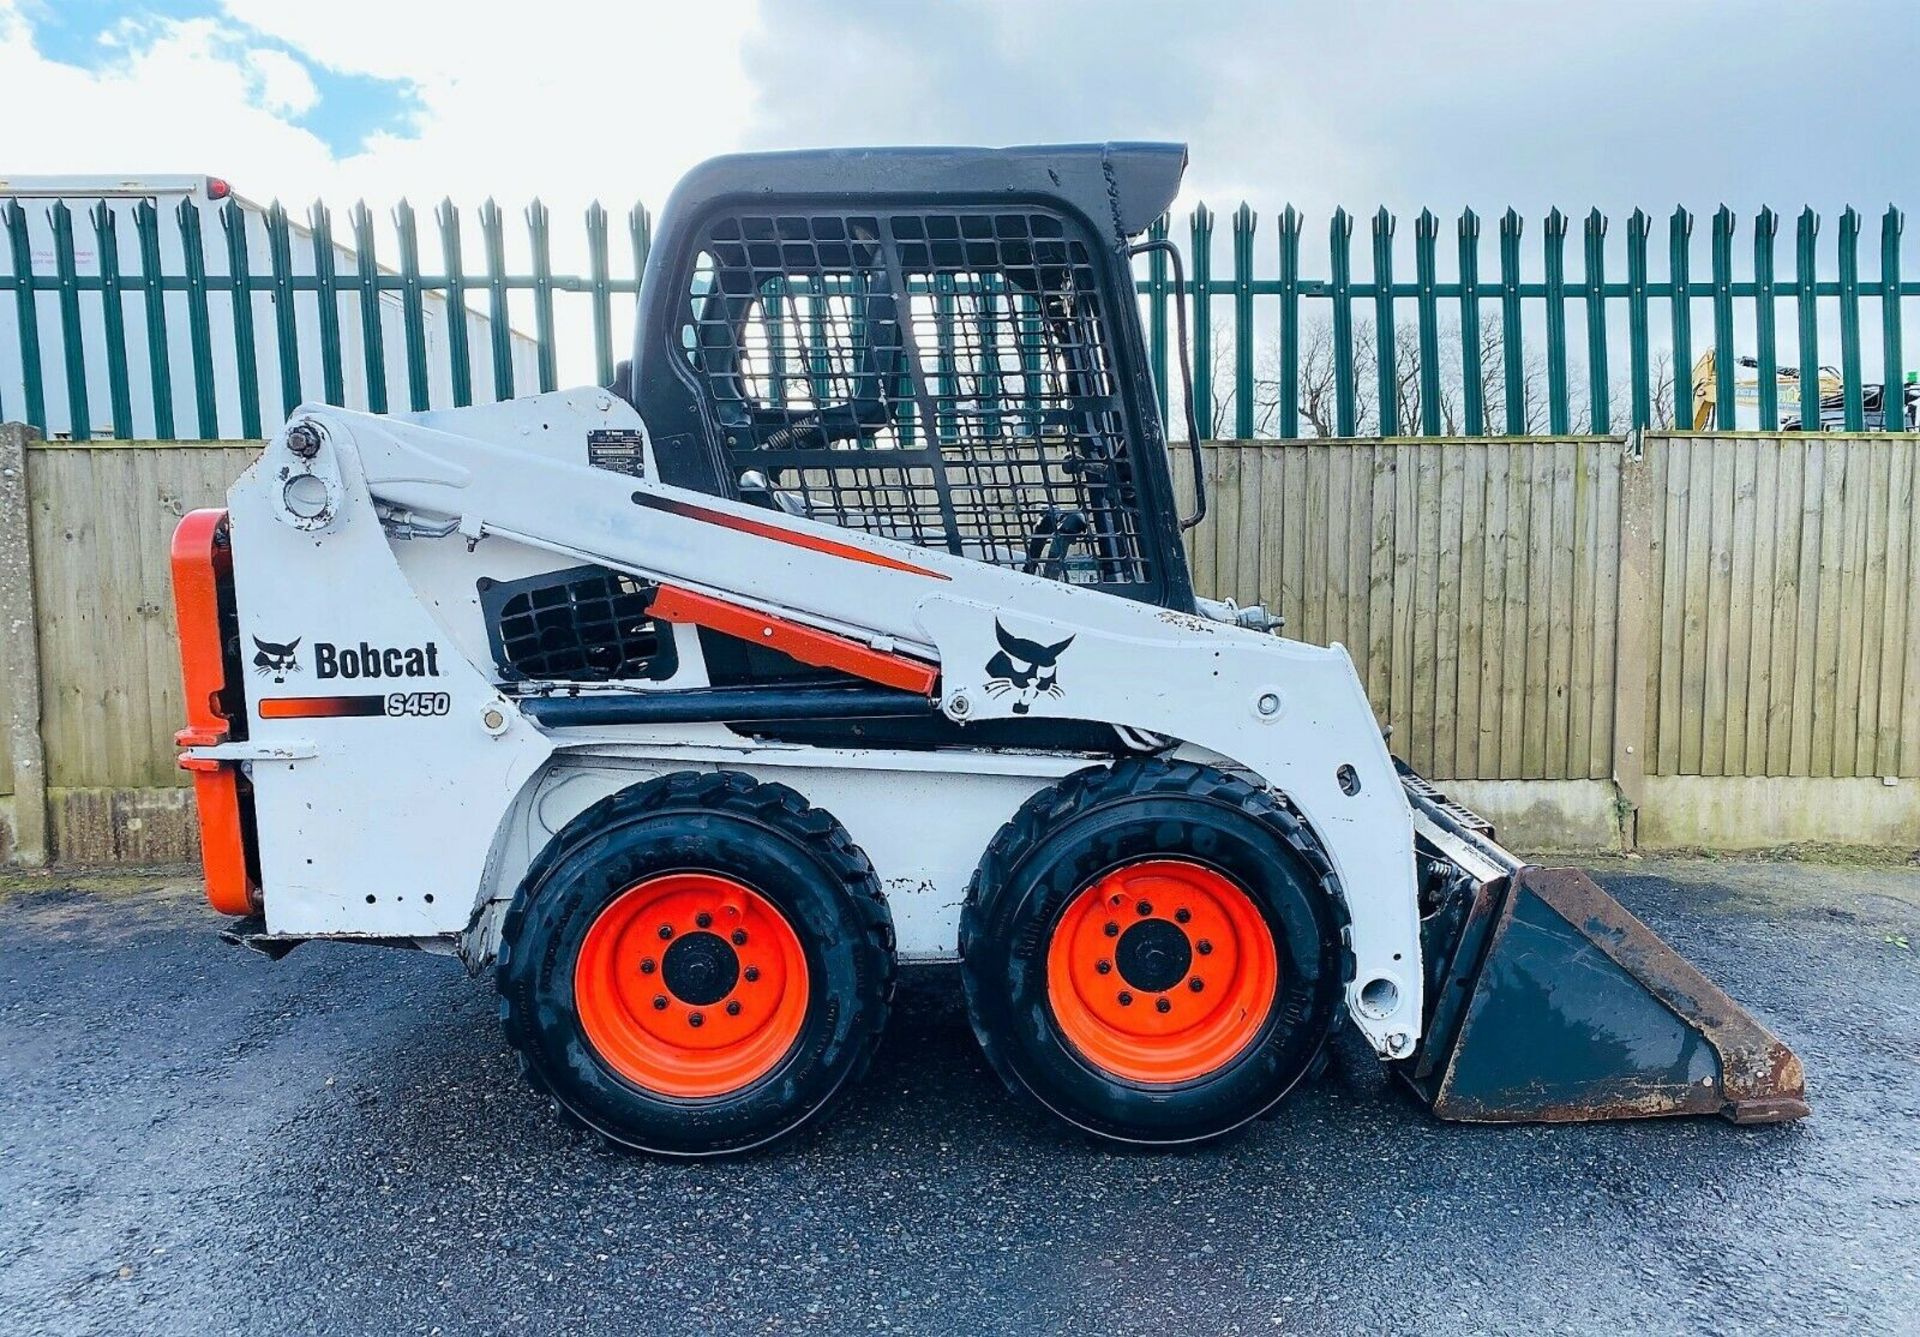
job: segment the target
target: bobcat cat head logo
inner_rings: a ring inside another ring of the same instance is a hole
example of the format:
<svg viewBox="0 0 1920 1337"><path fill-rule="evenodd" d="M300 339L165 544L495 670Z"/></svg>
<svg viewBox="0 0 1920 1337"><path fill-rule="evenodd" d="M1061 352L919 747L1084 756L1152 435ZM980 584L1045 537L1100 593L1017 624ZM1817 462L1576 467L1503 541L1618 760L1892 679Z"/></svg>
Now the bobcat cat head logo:
<svg viewBox="0 0 1920 1337"><path fill-rule="evenodd" d="M996 619L995 630L1000 648L986 664L987 681L984 689L995 698L1010 691L1018 694L1011 708L1015 715L1028 714L1032 704L1042 693L1057 698L1063 694L1057 680L1057 662L1059 655L1071 645L1074 635L1050 646L1010 634Z"/></svg>
<svg viewBox="0 0 1920 1337"><path fill-rule="evenodd" d="M255 636L253 640L258 650L253 660L255 671L263 675L270 675L275 683L284 683L286 674L299 668L295 653L301 637L284 644L266 642Z"/></svg>

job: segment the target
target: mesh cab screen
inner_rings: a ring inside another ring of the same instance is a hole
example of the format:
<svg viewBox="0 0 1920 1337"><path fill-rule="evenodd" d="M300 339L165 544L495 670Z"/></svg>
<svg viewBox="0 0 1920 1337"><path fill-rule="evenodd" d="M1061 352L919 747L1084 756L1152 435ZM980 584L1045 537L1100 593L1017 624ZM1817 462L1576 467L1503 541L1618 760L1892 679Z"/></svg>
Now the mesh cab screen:
<svg viewBox="0 0 1920 1337"><path fill-rule="evenodd" d="M1078 583L1134 587L1150 581L1125 414L1116 379L1110 323L1085 230L1059 213L1027 208L896 212L722 212L710 220L692 274L680 341L731 454L744 496L799 515Z"/></svg>

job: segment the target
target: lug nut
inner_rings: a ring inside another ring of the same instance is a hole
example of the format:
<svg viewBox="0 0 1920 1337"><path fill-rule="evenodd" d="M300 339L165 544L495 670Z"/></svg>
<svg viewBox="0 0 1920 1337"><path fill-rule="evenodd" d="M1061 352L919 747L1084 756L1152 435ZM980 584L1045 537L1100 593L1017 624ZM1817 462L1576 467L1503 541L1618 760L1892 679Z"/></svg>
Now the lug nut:
<svg viewBox="0 0 1920 1337"><path fill-rule="evenodd" d="M656 995L653 1000L653 1006L655 1010L665 1010L668 1005L668 1000L665 995Z"/></svg>
<svg viewBox="0 0 1920 1337"><path fill-rule="evenodd" d="M701 1027L704 1022L703 1014L696 1012L691 1012L687 1019L688 1025L695 1028Z"/></svg>
<svg viewBox="0 0 1920 1337"><path fill-rule="evenodd" d="M744 929L735 929L730 936L732 943L736 946L744 946L748 941L748 935Z"/></svg>
<svg viewBox="0 0 1920 1337"><path fill-rule="evenodd" d="M658 936L663 940L672 939L674 931L671 925L662 923L658 929Z"/></svg>
<svg viewBox="0 0 1920 1337"><path fill-rule="evenodd" d="M1118 995L1117 1000L1120 1006L1129 1006L1134 1002L1133 995L1127 991L1121 991Z"/></svg>
<svg viewBox="0 0 1920 1337"><path fill-rule="evenodd" d="M1104 975L1110 973L1112 969L1112 963L1106 960L1101 960L1096 963L1096 972Z"/></svg>
<svg viewBox="0 0 1920 1337"><path fill-rule="evenodd" d="M1160 1013L1164 1014L1170 1012L1171 1008L1171 1003L1167 998L1163 997L1156 1000L1156 1010Z"/></svg>
<svg viewBox="0 0 1920 1337"><path fill-rule="evenodd" d="M695 922L698 927L704 929L710 927L712 923L712 916L709 912L704 911L697 913Z"/></svg>
<svg viewBox="0 0 1920 1337"><path fill-rule="evenodd" d="M741 1003L737 999L726 1003L726 1013L730 1016L737 1016L741 1013L742 1007Z"/></svg>
<svg viewBox="0 0 1920 1337"><path fill-rule="evenodd" d="M651 958L642 960L640 967L641 973L649 975L655 972L656 968L656 963Z"/></svg>
<svg viewBox="0 0 1920 1337"><path fill-rule="evenodd" d="M1103 931L1106 937L1117 937L1119 932L1117 923L1109 921L1105 925Z"/></svg>
<svg viewBox="0 0 1920 1337"><path fill-rule="evenodd" d="M1188 984L1189 989L1195 993L1201 993L1204 989L1204 981L1199 977L1194 977L1189 979Z"/></svg>
<svg viewBox="0 0 1920 1337"><path fill-rule="evenodd" d="M1136 908L1137 913L1141 916L1147 916L1152 914L1153 908L1150 902L1142 900L1137 903Z"/></svg>
<svg viewBox="0 0 1920 1337"><path fill-rule="evenodd" d="M761 972L757 966L748 966L744 972L744 979L748 982L755 982L759 980Z"/></svg>
<svg viewBox="0 0 1920 1337"><path fill-rule="evenodd" d="M1191 913L1189 909L1182 907L1175 911L1175 920L1179 923L1183 924L1188 923L1191 919Z"/></svg>
<svg viewBox="0 0 1920 1337"><path fill-rule="evenodd" d="M1210 940L1201 939L1196 945L1196 949L1201 956L1210 955L1214 949Z"/></svg>

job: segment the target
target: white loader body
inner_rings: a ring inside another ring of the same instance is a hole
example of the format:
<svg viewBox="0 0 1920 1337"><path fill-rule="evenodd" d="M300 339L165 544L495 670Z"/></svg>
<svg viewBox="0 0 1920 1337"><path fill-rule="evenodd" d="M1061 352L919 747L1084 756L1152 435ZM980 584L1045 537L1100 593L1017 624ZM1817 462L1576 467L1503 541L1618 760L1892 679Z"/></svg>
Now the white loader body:
<svg viewBox="0 0 1920 1337"><path fill-rule="evenodd" d="M1299 812L1332 863L1350 924L1352 1018L1382 1056L1410 1053L1422 1030L1413 815L1346 651L1317 647L589 466L584 443L593 429L645 430L631 406L591 388L475 408L385 418L314 405L296 414L322 437L311 460L277 437L229 493L241 646L293 646L290 662L249 681L249 739L190 754L247 763L256 795L266 927L272 935L413 939L486 960L502 908L537 851L570 819L603 795L667 771L722 767L787 782L838 817L875 862L895 918L902 960L951 959L967 884L992 833L1035 790L1090 763L1086 755L994 749L835 749L756 741L718 724L542 729L493 672L476 584L593 562L937 669L940 709L953 721L1054 717L1104 722L1255 776ZM1050 692L1008 691L990 682L997 626L1049 646L1067 638ZM617 691L680 691L707 683L692 627L680 626L673 678L615 685Z"/></svg>

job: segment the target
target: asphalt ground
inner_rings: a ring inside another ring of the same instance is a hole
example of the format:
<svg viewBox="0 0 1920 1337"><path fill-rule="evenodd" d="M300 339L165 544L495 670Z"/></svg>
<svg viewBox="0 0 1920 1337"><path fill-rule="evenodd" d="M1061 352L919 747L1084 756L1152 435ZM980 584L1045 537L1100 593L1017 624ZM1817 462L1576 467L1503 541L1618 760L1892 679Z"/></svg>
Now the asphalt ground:
<svg viewBox="0 0 1920 1337"><path fill-rule="evenodd" d="M519 1081L496 1026L492 986L444 958L380 949L310 944L277 964L218 943L215 918L178 878L18 879L0 893L0 1329L9 1332L653 1332L895 1329L966 1332L1577 1331L1915 1331L1920 1321L1920 959L1920 868L1711 861L1606 864L1607 887L1797 1048L1808 1068L1814 1118L1790 1127L1740 1129L1715 1119L1496 1129L1440 1125L1403 1095L1348 1034L1327 1074L1271 1119L1224 1145L1165 1155L1107 1151L1008 1098L977 1054L950 971L909 973L876 1069L832 1121L796 1144L731 1163L669 1164L608 1151L563 1126Z"/></svg>

